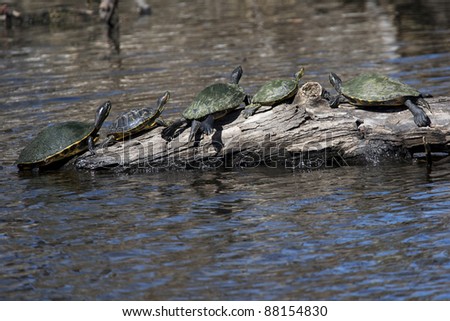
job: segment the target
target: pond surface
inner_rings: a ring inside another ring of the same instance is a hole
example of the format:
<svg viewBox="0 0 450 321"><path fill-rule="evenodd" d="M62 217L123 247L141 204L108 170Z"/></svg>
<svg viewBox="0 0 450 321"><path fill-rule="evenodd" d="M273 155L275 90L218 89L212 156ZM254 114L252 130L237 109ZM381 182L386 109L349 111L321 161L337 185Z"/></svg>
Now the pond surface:
<svg viewBox="0 0 450 321"><path fill-rule="evenodd" d="M48 124L69 119L91 121L98 105L109 98L114 105L107 126L117 114L132 108L152 105L165 90L170 90L172 95L165 113L167 118L175 117L205 85L226 79L235 66L242 65L245 73L240 83L252 94L267 79L292 76L301 65L306 68L305 81L314 80L328 86L327 75L331 70L346 78L362 71L381 71L435 96L450 95L450 40L450 5L448 1L269 1L151 1L153 15L137 18L132 0L120 3L120 37L113 44L101 22L64 26L26 26L0 30L0 117L1 125L0 154L0 299L9 300L403 300L450 300L450 163L436 164L429 173L423 164L402 160L387 164L323 169L309 172L267 168L172 172L134 175L79 171L70 168L44 173L18 173L14 163L24 145ZM53 4L67 3L79 6L79 1L15 1L25 12Z"/></svg>

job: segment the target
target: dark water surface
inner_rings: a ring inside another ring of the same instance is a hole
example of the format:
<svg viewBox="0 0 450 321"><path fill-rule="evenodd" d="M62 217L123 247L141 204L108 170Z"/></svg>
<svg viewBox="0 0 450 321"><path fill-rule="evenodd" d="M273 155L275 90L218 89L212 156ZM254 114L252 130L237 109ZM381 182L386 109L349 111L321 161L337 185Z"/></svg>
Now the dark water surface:
<svg viewBox="0 0 450 321"><path fill-rule="evenodd" d="M13 164L23 146L47 124L68 119L90 121L98 105L108 98L114 104L107 126L116 114L131 108L151 104L167 89L173 94L165 113L170 118L185 107L197 92L210 83L225 79L233 68L240 64L245 69L241 84L252 94L266 79L291 76L301 65L306 68L305 80L317 80L326 85L328 71L335 71L345 78L365 70L379 70L436 96L450 94L450 6L447 0L435 1L151 1L154 15L136 18L132 0L121 2L121 25L119 42L112 44L103 25L96 22L81 26L37 26L0 30L0 163L0 299L37 300L46 299L169 300L173 299L352 300L450 300L450 163L436 164L430 174L423 165L405 161L367 166L334 168L307 172L268 168L119 175L103 172L80 172L70 168L48 173L18 173ZM24 9L33 10L49 3L82 3L78 1L17 1Z"/></svg>

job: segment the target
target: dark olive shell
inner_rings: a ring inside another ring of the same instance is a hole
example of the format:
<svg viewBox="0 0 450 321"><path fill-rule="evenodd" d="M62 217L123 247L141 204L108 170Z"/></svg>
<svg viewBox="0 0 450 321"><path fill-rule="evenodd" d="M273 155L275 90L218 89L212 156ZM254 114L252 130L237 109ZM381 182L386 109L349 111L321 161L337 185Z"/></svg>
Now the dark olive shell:
<svg viewBox="0 0 450 321"><path fill-rule="evenodd" d="M194 100L189 107L184 110L183 117L189 120L200 119L208 115L236 108L244 101L246 95L242 87L236 84L231 84L219 83L208 86L198 93Z"/></svg>
<svg viewBox="0 0 450 321"><path fill-rule="evenodd" d="M359 105L387 105L392 106L403 105L406 99L413 97L420 97L421 93L410 86L399 81L377 73L364 73L342 84L341 89L342 94L353 103Z"/></svg>
<svg viewBox="0 0 450 321"><path fill-rule="evenodd" d="M156 118L161 114L153 109L145 108L140 109L132 109L116 118L115 120L108 129L107 135L123 134L124 133L133 134L141 131L146 129L150 129L156 125Z"/></svg>
<svg viewBox="0 0 450 321"><path fill-rule="evenodd" d="M252 99L252 103L258 103L264 105L272 105L283 101L295 95L298 89L298 80L294 79L289 79L285 80L281 79L276 80L268 81L259 89Z"/></svg>
<svg viewBox="0 0 450 321"><path fill-rule="evenodd" d="M23 149L19 156L17 163L19 167L36 166L40 166L73 156L88 149L88 139L95 127L91 124L81 122L71 121L49 126L43 130Z"/></svg>

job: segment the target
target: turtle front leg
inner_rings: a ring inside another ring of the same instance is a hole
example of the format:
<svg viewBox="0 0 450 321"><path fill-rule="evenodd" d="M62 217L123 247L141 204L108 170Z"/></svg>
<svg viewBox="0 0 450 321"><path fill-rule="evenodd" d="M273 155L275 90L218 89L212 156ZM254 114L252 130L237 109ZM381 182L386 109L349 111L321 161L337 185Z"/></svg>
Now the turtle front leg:
<svg viewBox="0 0 450 321"><path fill-rule="evenodd" d="M207 135L211 135L213 132L214 128L214 116L212 115L208 115L205 120L201 122L201 126L200 127L203 132Z"/></svg>
<svg viewBox="0 0 450 321"><path fill-rule="evenodd" d="M333 108L338 108L339 104L343 102L345 102L345 98L340 94L338 94L334 96L330 94L330 92L324 89L323 88L322 94L322 98L323 98L327 101L328 101L330 107Z"/></svg>
<svg viewBox="0 0 450 321"><path fill-rule="evenodd" d="M94 140L93 136L89 136L88 141L88 148L91 154L91 155L95 155L96 154L95 151L94 147L96 146L94 144Z"/></svg>
<svg viewBox="0 0 450 321"><path fill-rule="evenodd" d="M425 111L409 99L407 99L404 104L406 105L413 115L414 117L414 121L418 127L429 127L431 123L431 121L427 115L426 115Z"/></svg>
<svg viewBox="0 0 450 321"><path fill-rule="evenodd" d="M188 142L192 141L192 140L195 136L197 132L200 128L202 123L196 120L193 120L191 124L191 129L189 137Z"/></svg>
<svg viewBox="0 0 450 321"><path fill-rule="evenodd" d="M179 127L186 123L186 120L183 118L180 119L175 121L167 127L162 130L161 136L164 140L169 141L171 141Z"/></svg>
<svg viewBox="0 0 450 321"><path fill-rule="evenodd" d="M333 97L330 97L329 104L331 108L338 108L340 104L346 101L346 99L341 95L339 94Z"/></svg>
<svg viewBox="0 0 450 321"><path fill-rule="evenodd" d="M257 110L258 109L263 105L259 104L249 104L251 105L247 105L242 112L242 113L245 118L247 118L253 115Z"/></svg>
<svg viewBox="0 0 450 321"><path fill-rule="evenodd" d="M329 102L332 98L332 96L329 91L324 88L323 87L321 95L323 99L327 100Z"/></svg>

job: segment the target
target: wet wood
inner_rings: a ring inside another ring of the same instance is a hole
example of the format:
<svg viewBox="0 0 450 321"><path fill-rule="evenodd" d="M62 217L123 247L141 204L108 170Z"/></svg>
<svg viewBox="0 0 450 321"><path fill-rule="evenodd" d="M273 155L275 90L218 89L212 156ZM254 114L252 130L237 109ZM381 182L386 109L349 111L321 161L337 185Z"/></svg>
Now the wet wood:
<svg viewBox="0 0 450 321"><path fill-rule="evenodd" d="M203 136L188 145L189 128L184 129L172 142L167 142L161 138L161 126L140 136L97 151L95 156L81 156L75 163L77 168L93 170L104 169L119 171L130 171L143 170L147 171L198 168L239 167L268 166L309 169L327 166L343 166L357 164L377 163L386 159L410 159L415 152L425 152L424 140L432 152L448 152L450 137L450 97L430 98L432 127L428 128L419 128L414 123L412 115L407 109L391 108L378 108L363 109L344 104L338 109L329 108L327 102L320 97L321 88L318 83L307 83L299 91L293 103L261 108L256 114L246 119L237 110L221 120L216 122L215 131L211 136Z"/></svg>

